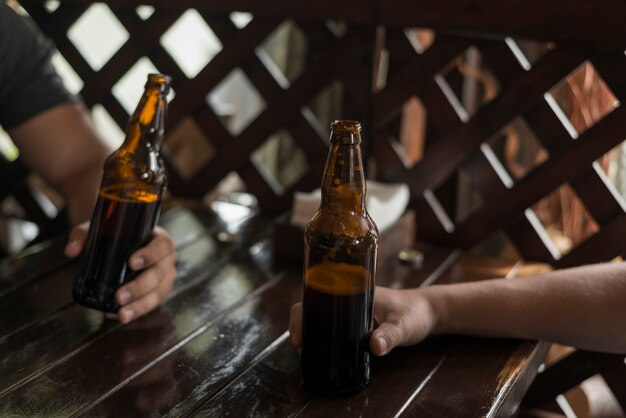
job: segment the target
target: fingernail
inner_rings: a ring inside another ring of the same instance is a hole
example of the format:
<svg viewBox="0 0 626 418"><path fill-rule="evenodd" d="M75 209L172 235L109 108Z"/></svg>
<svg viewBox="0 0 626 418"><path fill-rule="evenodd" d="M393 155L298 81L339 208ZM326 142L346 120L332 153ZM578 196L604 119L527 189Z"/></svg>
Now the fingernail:
<svg viewBox="0 0 626 418"><path fill-rule="evenodd" d="M145 264L145 260L141 257L136 257L138 258L133 258L131 261L131 268L134 270L138 270L143 268Z"/></svg>
<svg viewBox="0 0 626 418"><path fill-rule="evenodd" d="M382 352L381 354L385 354L387 351L387 343L386 339L381 336L377 338L379 340Z"/></svg>
<svg viewBox="0 0 626 418"><path fill-rule="evenodd" d="M131 321L133 318L135 314L133 310L131 309L123 309L122 312L122 321L123 323L127 323Z"/></svg>
<svg viewBox="0 0 626 418"><path fill-rule="evenodd" d="M120 290L118 294L118 302L120 305L124 305L128 303L130 301L131 297L131 296L129 292L125 290Z"/></svg>

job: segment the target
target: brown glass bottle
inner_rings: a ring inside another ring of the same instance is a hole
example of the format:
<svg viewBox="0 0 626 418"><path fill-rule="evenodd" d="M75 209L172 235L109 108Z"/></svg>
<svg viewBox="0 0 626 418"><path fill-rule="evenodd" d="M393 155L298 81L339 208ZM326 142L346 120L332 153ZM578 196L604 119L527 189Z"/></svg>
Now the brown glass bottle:
<svg viewBox="0 0 626 418"><path fill-rule="evenodd" d="M138 273L128 266L129 256L149 241L159 214L161 200L167 184L167 175L160 154L163 138L167 104L166 97L170 88L170 77L159 74L150 74L138 106L130 118L124 143L105 162L102 182L74 287L73 295L75 301L86 306L109 312L116 312L119 307L114 296L117 289L125 283L135 278Z"/></svg>
<svg viewBox="0 0 626 418"><path fill-rule="evenodd" d="M372 329L372 308L374 292L378 241L378 229L367 212L365 205L366 188L360 148L360 123L352 121L334 121L331 126L330 149L322 182L320 207L305 229L305 254L303 308L303 340L301 356L301 368L303 381L310 390L318 393L341 396L356 393L368 383L370 374L368 346L370 333Z"/></svg>

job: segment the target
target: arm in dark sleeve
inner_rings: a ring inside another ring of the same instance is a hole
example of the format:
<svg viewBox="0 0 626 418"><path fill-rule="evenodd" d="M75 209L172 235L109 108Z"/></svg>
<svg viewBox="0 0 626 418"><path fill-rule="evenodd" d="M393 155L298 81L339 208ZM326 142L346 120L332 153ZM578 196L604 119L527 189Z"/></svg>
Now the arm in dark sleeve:
<svg viewBox="0 0 626 418"><path fill-rule="evenodd" d="M7 130L11 129L34 116L59 104L76 99L65 88L61 79L54 69L51 63L51 56L54 51L53 43L43 35L35 26L32 21L19 16L2 1L0 1L0 124Z"/></svg>

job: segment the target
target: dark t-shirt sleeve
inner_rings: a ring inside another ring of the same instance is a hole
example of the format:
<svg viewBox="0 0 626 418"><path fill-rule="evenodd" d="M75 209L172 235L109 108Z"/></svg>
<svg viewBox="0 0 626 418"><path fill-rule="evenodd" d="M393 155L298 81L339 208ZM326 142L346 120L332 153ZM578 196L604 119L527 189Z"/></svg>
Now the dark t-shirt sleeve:
<svg viewBox="0 0 626 418"><path fill-rule="evenodd" d="M54 49L52 42L43 35L35 26L32 21L19 16L1 0L0 1L0 125L7 130L15 127L32 117L59 104L77 99L66 90L61 79L52 66L51 59Z"/></svg>

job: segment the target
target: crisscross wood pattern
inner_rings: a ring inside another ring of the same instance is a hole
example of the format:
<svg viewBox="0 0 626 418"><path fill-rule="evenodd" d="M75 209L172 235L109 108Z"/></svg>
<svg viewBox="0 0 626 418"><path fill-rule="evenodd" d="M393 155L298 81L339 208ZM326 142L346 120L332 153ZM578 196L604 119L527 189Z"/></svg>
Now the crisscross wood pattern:
<svg viewBox="0 0 626 418"><path fill-rule="evenodd" d="M583 63L589 61L621 104L626 101L624 41L624 7L611 0L596 1L591 9L582 1L531 2L519 10L519 2L494 0L478 3L467 0L421 2L419 8L408 1L336 2L321 1L305 5L271 0L261 3L243 0L229 3L195 1L179 2L156 0L140 2L155 6L155 12L144 21L133 10L140 3L118 0L106 2L129 33L129 39L98 72L93 70L67 37L67 30L93 2L89 0L63 0L52 14L39 1L22 2L86 84L81 93L88 106L103 105L121 127L129 116L110 91L114 85L139 58L146 56L162 71L174 76L176 96L171 105L167 129L173 131L186 118L191 117L217 150L213 158L190 178L183 177L170 159L171 191L182 196L202 197L230 172L236 171L267 212L277 213L289 208L294 190L310 190L318 185L326 150L326 141L307 104L333 81L343 83L343 117L364 120L370 160L375 162L378 179L409 183L413 207L418 209L421 239L469 249L502 230L526 259L541 261L560 267L610 260L626 252L626 206L597 160L626 139L626 110L621 105L574 139L548 91ZM531 207L564 184L570 186L600 229L566 254L561 254ZM197 9L224 47L193 79L188 79L158 39L191 6ZM278 130L287 130L307 156L310 171L279 195L249 157L253 151ZM241 69L267 105L238 135L230 132L205 97L235 68ZM293 19L309 42L311 59L305 71L290 84L277 77L259 45L286 19ZM515 180L490 140L517 118L524 120L550 157ZM471 113L461 96L464 80L456 65L472 46L498 83L497 96ZM417 96L427 110L427 145L423 159L409 168L398 151L403 104ZM457 221L454 196L458 173L463 173L482 200L482 206ZM509 35L520 35L546 43L554 41L539 60L531 63ZM426 25L438 30L435 42L423 51L412 42L406 27ZM239 30L227 15L235 10L252 12L255 17L247 26ZM326 18L342 19L348 30L341 36L329 29ZM618 379L606 378L618 395L625 391L615 386ZM380 75L388 56L386 78ZM501 17L516 14L515 23ZM384 79L384 86L371 81Z"/></svg>

